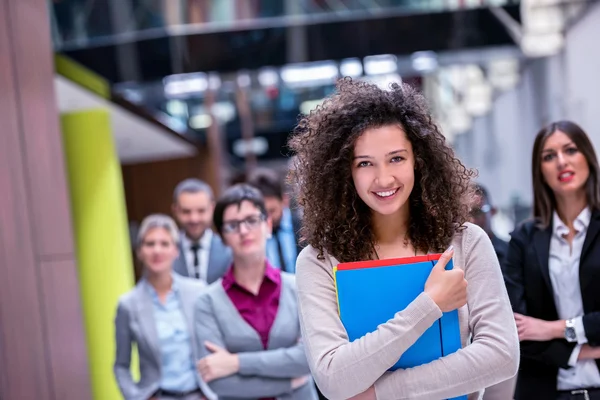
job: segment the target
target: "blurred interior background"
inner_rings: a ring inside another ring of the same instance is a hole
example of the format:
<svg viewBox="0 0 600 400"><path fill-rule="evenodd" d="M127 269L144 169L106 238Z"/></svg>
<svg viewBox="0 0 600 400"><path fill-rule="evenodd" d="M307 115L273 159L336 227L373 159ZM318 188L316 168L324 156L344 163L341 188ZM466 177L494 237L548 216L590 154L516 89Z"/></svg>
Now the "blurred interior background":
<svg viewBox="0 0 600 400"><path fill-rule="evenodd" d="M0 365L9 365L12 372L0 373L0 399L89 399L89 384L108 372L88 368L82 320L94 327L86 296L108 296L113 300L139 278L139 269L133 271L130 237L144 217L152 213L170 213L173 187L184 178L197 177L209 183L217 194L237 177L259 166L286 172L291 154L285 144L301 113L308 113L334 91L336 80L348 76L386 87L393 82L407 82L424 92L442 130L466 166L479 170L478 181L489 190L491 203L499 209L492 222L497 235L505 240L516 224L531 215L531 150L535 134L545 123L568 118L583 126L597 147L600 142L600 84L599 73L600 4L594 0L0 0L0 117L7 127L0 136L0 181L7 194L0 202L0 271L7 288L0 292L0 319L18 321L0 328ZM106 239L116 240L116 247L91 266L76 268L88 246ZM37 386L17 371L29 371ZM100 357L112 349L97 348ZM115 311L112 302L105 315ZM103 289L94 293L94 284Z"/></svg>

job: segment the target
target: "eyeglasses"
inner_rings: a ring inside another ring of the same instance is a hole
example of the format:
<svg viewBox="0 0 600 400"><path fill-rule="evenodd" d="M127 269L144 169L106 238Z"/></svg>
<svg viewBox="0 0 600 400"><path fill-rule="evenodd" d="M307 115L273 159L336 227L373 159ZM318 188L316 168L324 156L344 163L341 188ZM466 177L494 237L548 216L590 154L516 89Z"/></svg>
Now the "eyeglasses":
<svg viewBox="0 0 600 400"><path fill-rule="evenodd" d="M222 228L223 233L232 234L230 233L239 232L241 225L244 224L248 230L254 230L259 226L261 222L267 218L262 214L257 215L253 215L249 216L242 220L236 220L224 221Z"/></svg>
<svg viewBox="0 0 600 400"><path fill-rule="evenodd" d="M491 206L487 204L484 205L480 207L473 207L471 210L471 215L475 216L479 216L485 214L486 214L491 211Z"/></svg>

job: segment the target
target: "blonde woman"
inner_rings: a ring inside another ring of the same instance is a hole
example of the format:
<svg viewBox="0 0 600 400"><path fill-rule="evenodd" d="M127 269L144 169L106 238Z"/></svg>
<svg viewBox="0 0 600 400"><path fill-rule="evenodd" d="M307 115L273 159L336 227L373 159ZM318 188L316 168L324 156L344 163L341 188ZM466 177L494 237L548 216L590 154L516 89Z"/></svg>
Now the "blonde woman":
<svg viewBox="0 0 600 400"><path fill-rule="evenodd" d="M114 368L115 376L122 394L126 400L166 400L179 399L186 400L217 399L198 375L195 365L195 346L193 328L193 307L204 286L200 281L179 276L173 272L173 262L177 258L179 234L175 223L170 217L163 215L150 215L142 223L137 238L137 255L144 266L144 275L135 288L121 297L119 301L115 323L116 327L116 358ZM134 382L130 372L131 350L134 342L138 349L141 374L140 382Z"/></svg>

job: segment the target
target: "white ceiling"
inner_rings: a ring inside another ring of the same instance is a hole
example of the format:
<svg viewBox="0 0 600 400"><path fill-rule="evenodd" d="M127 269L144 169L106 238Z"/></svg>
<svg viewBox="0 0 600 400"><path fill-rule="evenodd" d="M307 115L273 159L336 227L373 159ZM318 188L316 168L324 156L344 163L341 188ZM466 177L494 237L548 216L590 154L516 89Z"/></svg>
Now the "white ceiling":
<svg viewBox="0 0 600 400"><path fill-rule="evenodd" d="M60 113L102 108L110 110L113 131L119 158L122 164L129 164L178 158L187 157L196 154L197 150L194 146L169 134L159 127L111 102L100 97L62 76L55 74L55 89Z"/></svg>

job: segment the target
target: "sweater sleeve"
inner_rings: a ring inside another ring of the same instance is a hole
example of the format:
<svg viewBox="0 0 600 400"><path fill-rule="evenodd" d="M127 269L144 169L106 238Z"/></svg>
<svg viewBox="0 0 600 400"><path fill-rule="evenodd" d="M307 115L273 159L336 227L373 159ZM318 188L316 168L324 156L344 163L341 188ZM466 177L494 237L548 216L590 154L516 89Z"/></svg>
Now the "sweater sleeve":
<svg viewBox="0 0 600 400"><path fill-rule="evenodd" d="M439 308L427 294L422 293L405 309L399 312L391 319L360 339L350 342L346 331L338 315L337 301L333 276L333 265L328 260L318 260L316 251L310 246L303 250L298 258L296 275L300 318L303 338L310 369L322 393L329 399L347 399L364 391L375 383L400 357L442 314Z"/></svg>
<svg viewBox="0 0 600 400"><path fill-rule="evenodd" d="M377 398L394 400L407 399L426 399L451 398L476 392L509 379L517 374L519 362L519 342L516 326L499 264L490 240L480 228L469 224L463 234L462 249L464 264L465 277L468 283L467 295L468 325L473 340L470 344L454 353L418 367L387 373L375 383Z"/></svg>

